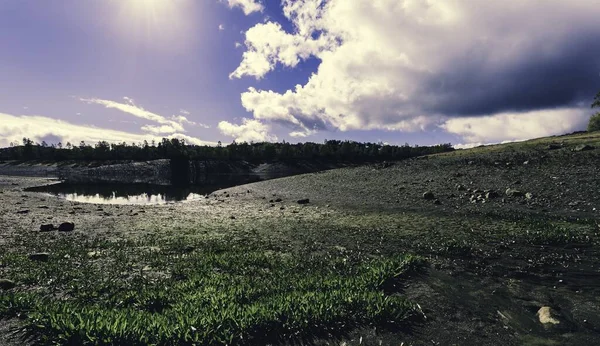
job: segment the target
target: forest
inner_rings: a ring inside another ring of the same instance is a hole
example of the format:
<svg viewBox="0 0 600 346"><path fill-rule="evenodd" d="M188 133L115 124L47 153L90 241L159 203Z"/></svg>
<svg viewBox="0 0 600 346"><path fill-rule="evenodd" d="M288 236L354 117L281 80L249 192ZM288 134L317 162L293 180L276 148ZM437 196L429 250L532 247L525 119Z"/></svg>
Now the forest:
<svg viewBox="0 0 600 346"><path fill-rule="evenodd" d="M223 160L242 160L252 162L265 162L295 160L319 160L353 162L371 162L400 160L418 156L455 150L450 143L431 146L411 146L407 144L400 146L387 145L382 143L361 143L353 141L325 140L323 144L309 142L293 144L285 142L279 143L262 142L258 143L234 143L224 146L219 142L217 146L207 146L187 145L185 141L174 138L170 139L164 138L158 142L130 143L110 143L102 141L92 145L82 141L78 145L57 143L59 144L35 143L30 138L23 138L22 143L12 143L10 147L0 149L0 160L9 160L28 161L32 160L55 161L78 160L120 160L145 161L158 159Z"/></svg>

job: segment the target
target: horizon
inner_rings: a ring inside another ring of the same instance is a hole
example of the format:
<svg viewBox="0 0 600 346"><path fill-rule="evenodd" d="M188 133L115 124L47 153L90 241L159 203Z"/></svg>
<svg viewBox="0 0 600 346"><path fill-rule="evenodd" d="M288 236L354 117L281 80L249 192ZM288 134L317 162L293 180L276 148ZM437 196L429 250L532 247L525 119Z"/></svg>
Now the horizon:
<svg viewBox="0 0 600 346"><path fill-rule="evenodd" d="M420 146L451 143L457 148L525 140L584 130L592 113L589 104L600 88L600 25L596 24L600 8L589 1L532 0L474 4L466 0L439 1L411 0L354 1L330 0L273 1L259 0L104 0L83 2L74 0L9 0L0 2L0 75L0 148L28 137L35 142L138 143L166 138L184 139L188 144L209 145L249 142L323 143L324 139Z"/></svg>

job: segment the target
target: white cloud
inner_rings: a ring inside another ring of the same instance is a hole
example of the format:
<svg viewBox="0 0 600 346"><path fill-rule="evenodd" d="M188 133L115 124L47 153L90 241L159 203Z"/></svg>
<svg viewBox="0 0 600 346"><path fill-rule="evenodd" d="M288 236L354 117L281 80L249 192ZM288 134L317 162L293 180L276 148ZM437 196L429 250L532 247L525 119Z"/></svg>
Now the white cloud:
<svg viewBox="0 0 600 346"><path fill-rule="evenodd" d="M248 15L255 12L261 12L264 10L264 6L261 4L259 0L227 0L227 1L229 8L239 7L243 11L245 15Z"/></svg>
<svg viewBox="0 0 600 346"><path fill-rule="evenodd" d="M146 110L140 106L136 105L133 99L124 96L126 103L122 103L113 101L94 98L88 99L80 98L80 100L91 104L97 104L105 106L107 108L116 109L140 118L155 122L159 124L171 126L176 131L185 132L184 126L174 121L168 119L158 114Z"/></svg>
<svg viewBox="0 0 600 346"><path fill-rule="evenodd" d="M319 129L332 128L344 131L358 129L380 129L392 131L410 131L435 127L450 117L482 117L488 121L496 114L518 111L524 113L520 120L533 115L533 123L540 115L526 113L533 110L551 110L557 107L571 107L594 87L594 81L589 76L599 67L592 52L600 53L598 17L600 9L592 0L529 0L485 1L458 0L283 0L283 12L294 25L293 33L285 32L277 22L258 23L245 33L245 51L241 62L229 78L253 77L259 80L278 66L294 68L302 61L313 57L321 61L318 70L304 83L282 93L250 87L241 97L242 105L259 121L286 124L297 137ZM513 120L505 120L511 125L501 130L510 138L531 137L560 130L560 126L542 131L531 125L518 132ZM561 119L567 129L578 125L579 117ZM459 122L446 122L447 127L455 129ZM463 130L466 136L476 136Z"/></svg>
<svg viewBox="0 0 600 346"><path fill-rule="evenodd" d="M240 42L235 42L235 48L239 48L243 46L242 45Z"/></svg>
<svg viewBox="0 0 600 346"><path fill-rule="evenodd" d="M533 111L522 113L501 113L484 117L469 117L448 119L441 127L448 132L460 136L467 141L477 145L499 143L509 141L515 141L561 134L585 129L590 117L589 109L573 108L565 108L561 109ZM469 143L461 145L465 148Z"/></svg>
<svg viewBox="0 0 600 346"><path fill-rule="evenodd" d="M64 144L70 142L77 145L82 140L89 144L93 144L101 141L105 141L115 143L125 142L130 143L134 142L139 143L145 140L151 141L153 140L160 141L163 137L185 139L187 143L199 145L214 145L217 143L204 141L197 138L178 133L174 133L163 136L159 136L148 134L139 134L122 131L96 127L89 125L79 125L56 119L37 115L24 115L18 116L2 113L0 113L0 146L8 146L11 141L15 141L20 142L23 137L29 138L35 141L40 142L48 138L58 138Z"/></svg>
<svg viewBox="0 0 600 346"><path fill-rule="evenodd" d="M180 113L186 116L190 115L191 113L188 111L184 109L180 109Z"/></svg>
<svg viewBox="0 0 600 346"><path fill-rule="evenodd" d="M255 142L276 141L277 137L269 134L270 127L256 120L252 120L244 118L241 125L237 125L226 121L222 121L217 125L222 134L233 138L238 142Z"/></svg>
<svg viewBox="0 0 600 346"><path fill-rule="evenodd" d="M220 30L218 31L223 31L225 30L225 26L223 24L219 24L218 29Z"/></svg>

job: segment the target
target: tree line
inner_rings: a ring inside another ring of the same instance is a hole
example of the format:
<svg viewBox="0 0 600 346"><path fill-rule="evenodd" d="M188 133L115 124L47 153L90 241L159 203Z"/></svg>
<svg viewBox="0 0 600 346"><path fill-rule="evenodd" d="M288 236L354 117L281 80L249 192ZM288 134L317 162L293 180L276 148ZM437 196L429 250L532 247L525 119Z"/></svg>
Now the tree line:
<svg viewBox="0 0 600 346"><path fill-rule="evenodd" d="M241 160L253 162L264 162L294 160L320 160L354 162L384 161L400 160L412 157L454 150L450 143L431 146L411 146L407 144L400 146L387 145L382 143L361 143L353 141L326 140L321 144L309 142L293 144L284 142L280 143L263 142L259 143L234 143L224 146L220 143L216 146L207 146L187 145L185 141L174 138L170 139L164 138L160 142L126 143L110 143L103 141L91 145L82 141L78 145L57 143L59 144L35 143L30 138L23 138L22 143L12 143L10 147L0 150L0 160L50 160L54 161L77 160L121 160L144 161L159 159L220 160Z"/></svg>

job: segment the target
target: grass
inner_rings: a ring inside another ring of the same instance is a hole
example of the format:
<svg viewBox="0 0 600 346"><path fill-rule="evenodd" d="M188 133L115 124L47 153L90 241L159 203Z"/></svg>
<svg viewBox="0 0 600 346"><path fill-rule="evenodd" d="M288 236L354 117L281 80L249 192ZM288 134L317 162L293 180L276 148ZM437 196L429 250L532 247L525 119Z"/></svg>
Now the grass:
<svg viewBox="0 0 600 346"><path fill-rule="evenodd" d="M363 326L396 328L417 315L417 309L398 292L403 276L422 267L423 259L411 256L368 257L351 251L323 252L318 255L300 252L290 253L274 251L264 244L222 240L193 240L189 238L152 238L136 241L111 241L70 235L49 241L22 237L0 255L3 276L18 282L18 288L10 291L0 291L0 317L20 317L27 332L41 344L145 345L250 344L329 337ZM47 250L51 255L47 263L31 261L23 249Z"/></svg>

